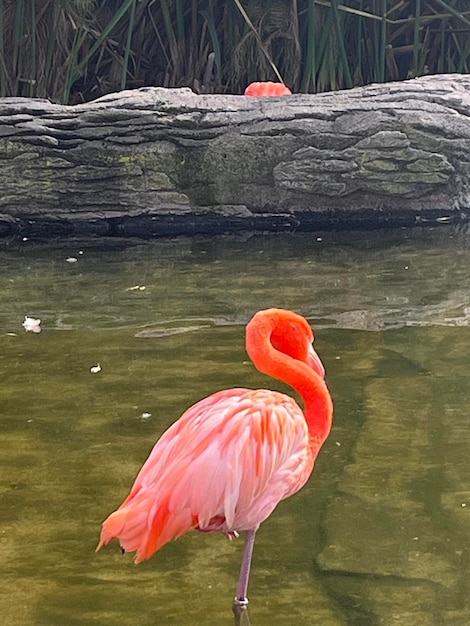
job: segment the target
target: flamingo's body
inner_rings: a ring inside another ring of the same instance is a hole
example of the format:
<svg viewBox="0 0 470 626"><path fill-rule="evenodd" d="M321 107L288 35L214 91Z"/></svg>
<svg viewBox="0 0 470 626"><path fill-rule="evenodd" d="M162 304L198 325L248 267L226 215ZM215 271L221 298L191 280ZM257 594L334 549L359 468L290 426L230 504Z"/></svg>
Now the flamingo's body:
<svg viewBox="0 0 470 626"><path fill-rule="evenodd" d="M317 455L330 430L332 415L332 403L323 379L324 369L312 347L313 333L305 319L289 311L270 309L256 314L247 327L247 351L258 369L290 384L300 393L305 405L305 415L294 400L285 394L267 390L233 389L218 392L193 405L160 438L137 477L129 495L119 508L104 521L98 549L116 537L125 551L136 551L136 563L148 558L166 543L192 529L208 532L220 531L232 538L240 530L248 531L251 541L245 563L246 579L239 587L238 602L246 602L246 590L254 533L281 500L297 492L309 478Z"/></svg>
<svg viewBox="0 0 470 626"><path fill-rule="evenodd" d="M279 96L292 95L291 90L282 83L267 81L265 82L254 82L248 85L244 91L244 95L249 96L255 96L259 97L264 96Z"/></svg>

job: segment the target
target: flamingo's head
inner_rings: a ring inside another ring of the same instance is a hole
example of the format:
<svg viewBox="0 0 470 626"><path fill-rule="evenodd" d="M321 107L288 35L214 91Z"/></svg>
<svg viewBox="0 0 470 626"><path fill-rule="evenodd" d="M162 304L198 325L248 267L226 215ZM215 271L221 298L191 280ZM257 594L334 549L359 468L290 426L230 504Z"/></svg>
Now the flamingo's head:
<svg viewBox="0 0 470 626"><path fill-rule="evenodd" d="M270 318L271 324L270 343L277 350L307 364L310 367L323 379L325 375L325 369L319 357L313 347L314 334L309 324L305 318L289 310L277 309L269 309L258 313Z"/></svg>

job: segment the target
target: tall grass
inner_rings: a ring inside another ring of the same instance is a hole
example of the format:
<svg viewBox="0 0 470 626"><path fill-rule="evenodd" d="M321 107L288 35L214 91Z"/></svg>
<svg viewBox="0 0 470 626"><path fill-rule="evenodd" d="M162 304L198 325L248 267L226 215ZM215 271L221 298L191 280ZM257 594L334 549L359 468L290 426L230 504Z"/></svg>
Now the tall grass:
<svg viewBox="0 0 470 626"><path fill-rule="evenodd" d="M86 101L108 92L147 85L188 86L200 92L241 93L249 82L256 80L282 80L295 91L320 92L370 83L404 79L429 73L470 72L470 0L0 0L0 95L45 97L62 102Z"/></svg>

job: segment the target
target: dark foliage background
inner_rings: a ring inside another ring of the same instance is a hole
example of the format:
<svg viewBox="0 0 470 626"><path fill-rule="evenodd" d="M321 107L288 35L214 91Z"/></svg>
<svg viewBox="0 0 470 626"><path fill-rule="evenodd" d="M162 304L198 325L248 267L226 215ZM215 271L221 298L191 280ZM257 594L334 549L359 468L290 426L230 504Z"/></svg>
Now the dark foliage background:
<svg viewBox="0 0 470 626"><path fill-rule="evenodd" d="M282 80L295 92L316 92L346 88L369 83L404 79L429 73L470 72L470 0L283 0L0 0L0 96L44 97L63 103L86 101L113 91L150 85L171 87L188 86L199 92L242 93L247 84L255 80Z"/></svg>

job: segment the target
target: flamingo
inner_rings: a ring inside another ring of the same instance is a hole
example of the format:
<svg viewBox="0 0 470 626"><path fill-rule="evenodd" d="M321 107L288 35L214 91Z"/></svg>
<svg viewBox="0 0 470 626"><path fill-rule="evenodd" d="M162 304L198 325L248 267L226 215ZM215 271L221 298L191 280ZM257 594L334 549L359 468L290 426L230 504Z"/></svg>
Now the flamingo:
<svg viewBox="0 0 470 626"><path fill-rule="evenodd" d="M248 605L247 591L256 530L273 511L279 502L297 492L307 481L313 469L315 459L331 428L333 409L332 401L324 379L325 370L313 347L313 331L305 318L289 310L271 308L257 312L246 327L246 349L253 363L260 372L284 381L300 394L304 405L304 413L291 396L271 390L236 388L219 391L193 405L161 436L138 474L128 497L103 523L97 550L117 538L124 552L136 551L135 564L150 557L165 544L192 529L204 532L221 532L231 539L238 536L238 531L246 531L244 550L234 607L244 608Z"/></svg>
<svg viewBox="0 0 470 626"><path fill-rule="evenodd" d="M287 86L282 83L279 83L268 81L264 82L254 82L248 85L245 90L244 93L245 96L279 96L292 95L291 90Z"/></svg>

